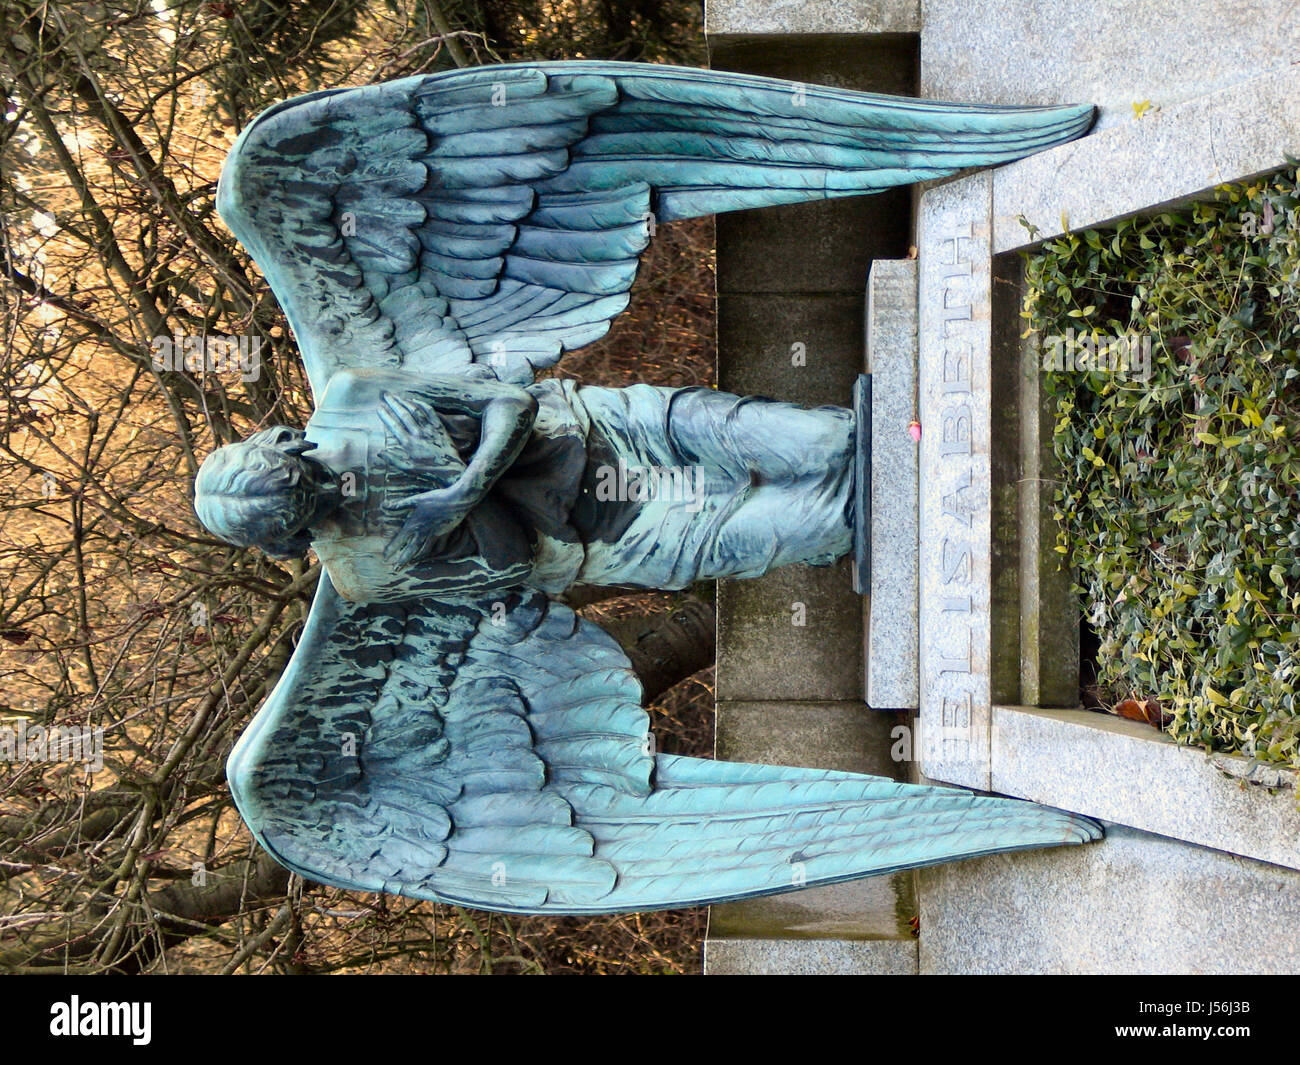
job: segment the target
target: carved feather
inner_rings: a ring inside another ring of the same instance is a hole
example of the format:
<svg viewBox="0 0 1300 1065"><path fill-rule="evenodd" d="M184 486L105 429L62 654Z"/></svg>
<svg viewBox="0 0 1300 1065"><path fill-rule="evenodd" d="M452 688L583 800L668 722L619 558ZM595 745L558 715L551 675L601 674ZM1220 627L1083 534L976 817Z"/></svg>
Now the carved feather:
<svg viewBox="0 0 1300 1065"><path fill-rule="evenodd" d="M218 193L218 211L264 270L295 331L316 396L339 367L380 366L429 373L457 373L480 361L501 379L523 384L564 353L598 339L625 307L652 221L864 193L1014 159L1081 135L1092 122L1092 107L1010 108L911 100L731 73L642 64L583 62L482 67L310 95L273 106L242 132L226 163Z"/></svg>

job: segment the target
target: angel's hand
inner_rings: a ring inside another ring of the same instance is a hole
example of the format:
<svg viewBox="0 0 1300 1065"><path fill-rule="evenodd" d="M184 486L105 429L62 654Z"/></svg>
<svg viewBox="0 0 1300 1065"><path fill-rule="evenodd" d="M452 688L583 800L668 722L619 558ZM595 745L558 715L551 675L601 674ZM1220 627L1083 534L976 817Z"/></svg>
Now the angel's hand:
<svg viewBox="0 0 1300 1065"><path fill-rule="evenodd" d="M380 421L395 440L397 446L384 450L383 455L392 465L407 472L425 474L429 472L431 465L444 463L446 456L437 444L445 431L435 411L427 404L391 393L384 393L383 404L377 412Z"/></svg>
<svg viewBox="0 0 1300 1065"><path fill-rule="evenodd" d="M455 484L446 488L437 489L400 499L387 501L382 506L389 514L410 511L402 528L389 539L384 552L386 560L400 566L408 565L428 555L437 541L460 525L473 507L473 502L462 488Z"/></svg>

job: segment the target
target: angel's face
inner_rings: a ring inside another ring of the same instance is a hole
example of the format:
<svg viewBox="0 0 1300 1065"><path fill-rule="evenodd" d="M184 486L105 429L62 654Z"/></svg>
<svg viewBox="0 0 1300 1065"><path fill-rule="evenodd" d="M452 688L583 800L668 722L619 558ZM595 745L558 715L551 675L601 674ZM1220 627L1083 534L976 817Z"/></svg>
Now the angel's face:
<svg viewBox="0 0 1300 1065"><path fill-rule="evenodd" d="M204 526L223 539L241 546L256 546L276 557L297 557L304 553L311 540L310 525L326 516L336 503L333 480L326 468L302 454L311 447L300 430L275 426L243 441L221 447L203 462L195 483L195 511Z"/></svg>

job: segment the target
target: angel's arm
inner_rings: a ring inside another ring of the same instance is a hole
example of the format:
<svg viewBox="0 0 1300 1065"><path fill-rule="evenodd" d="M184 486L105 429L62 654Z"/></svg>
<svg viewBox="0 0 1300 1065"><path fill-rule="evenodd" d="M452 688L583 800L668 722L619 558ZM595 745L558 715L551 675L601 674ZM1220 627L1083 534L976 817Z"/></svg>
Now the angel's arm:
<svg viewBox="0 0 1300 1065"><path fill-rule="evenodd" d="M405 525L389 544L388 557L402 565L423 556L436 538L456 527L481 501L520 454L533 427L538 407L536 400L524 389L495 380L423 376L418 387L385 393L379 416L388 430L401 442L409 455L417 460L423 424L436 415L423 404L439 410L470 415L480 420L479 443L467 466L450 485L386 503L389 510L410 511Z"/></svg>
<svg viewBox="0 0 1300 1065"><path fill-rule="evenodd" d="M474 416L480 420L480 438L478 446L462 475L443 491L461 502L466 512L479 503L519 455L532 430L538 410L537 400L522 387L494 380L431 375L422 378L419 387L411 390L411 394L427 401L437 409ZM388 396L384 402L390 414L395 414L401 406L411 407L400 397ZM411 502L418 502L423 496L416 496Z"/></svg>

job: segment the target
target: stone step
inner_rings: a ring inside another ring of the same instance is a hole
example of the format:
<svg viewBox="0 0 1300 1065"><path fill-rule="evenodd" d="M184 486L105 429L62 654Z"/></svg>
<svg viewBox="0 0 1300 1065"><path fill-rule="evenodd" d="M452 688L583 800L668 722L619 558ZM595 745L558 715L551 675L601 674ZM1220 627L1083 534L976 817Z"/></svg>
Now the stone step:
<svg viewBox="0 0 1300 1065"><path fill-rule="evenodd" d="M862 689L861 607L851 585L851 563L847 558L828 567L789 566L755 580L719 582L717 598L717 668L716 693L718 700L860 701Z"/></svg>
<svg viewBox="0 0 1300 1065"><path fill-rule="evenodd" d="M705 0L705 31L712 47L733 38L750 44L759 35L776 35L787 47L801 38L815 42L823 35L854 35L870 41L865 35L883 35L887 42L905 34L914 35L921 29L919 0L799 0L798 4L777 0Z"/></svg>
<svg viewBox="0 0 1300 1065"><path fill-rule="evenodd" d="M910 239L911 192L897 188L880 195L729 214L717 218L718 387L801 404L849 406L855 381L863 370L863 291L872 260L905 255ZM849 558L829 567L791 566L754 581L719 582L717 642L718 758L892 774L888 760L890 715L873 715L863 702L862 600L854 592ZM710 973L916 972L917 951L907 919L915 913L910 874L819 888L711 908L704 967ZM808 37L795 33L769 39L727 39L710 48L714 67L880 92L907 93L915 82L915 43L903 37ZM722 12L715 5L708 14L716 27Z"/></svg>
<svg viewBox="0 0 1300 1065"><path fill-rule="evenodd" d="M916 942L908 922L917 912L911 873L901 873L712 906L705 955L705 972L714 974L833 973L916 973ZM715 756L725 760L822 768L897 777L901 767L889 759L893 715L872 713L860 700L823 702L719 701Z"/></svg>
<svg viewBox="0 0 1300 1065"><path fill-rule="evenodd" d="M918 946L915 940L870 940L759 938L724 938L714 934L712 921L704 949L704 969L708 975L916 975L918 968Z"/></svg>

